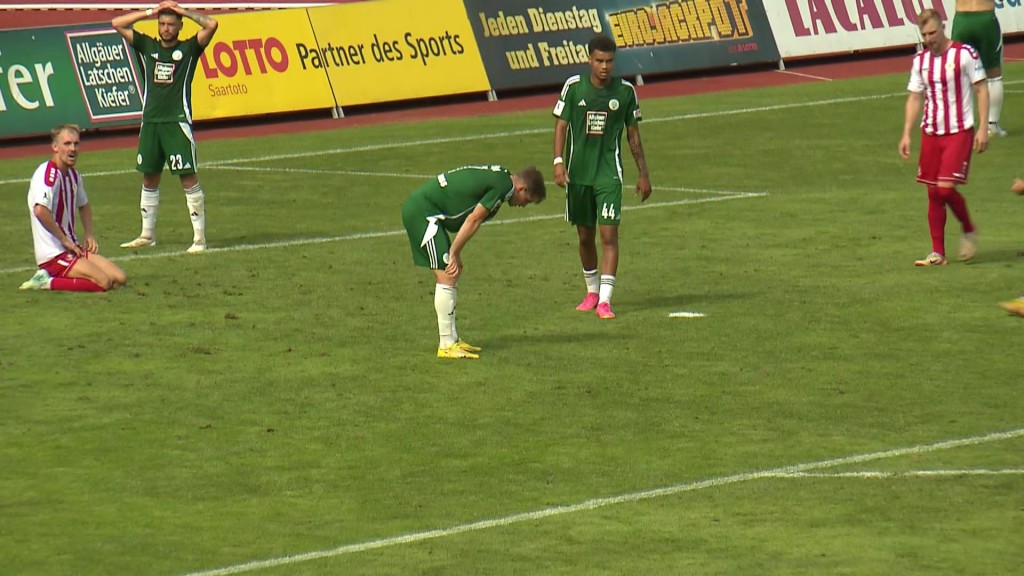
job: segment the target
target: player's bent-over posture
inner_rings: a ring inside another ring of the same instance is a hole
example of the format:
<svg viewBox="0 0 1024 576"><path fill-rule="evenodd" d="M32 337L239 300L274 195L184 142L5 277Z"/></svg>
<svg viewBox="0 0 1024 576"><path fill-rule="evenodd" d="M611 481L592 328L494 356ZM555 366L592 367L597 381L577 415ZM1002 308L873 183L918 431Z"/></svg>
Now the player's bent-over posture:
<svg viewBox="0 0 1024 576"><path fill-rule="evenodd" d="M206 247L205 218L205 195L198 179L196 146L192 126L191 84L202 53L213 37L219 24L211 17L186 10L173 0L165 0L154 8L131 12L112 19L112 25L132 47L141 66L144 85L142 126L140 130L136 169L144 175L139 208L142 218L142 230L138 238L122 244L121 248L137 248L156 244L155 232L159 202L159 185L165 164L172 174L179 176L194 231L193 243L185 252L192 253L202 252ZM153 38L133 29L135 23L156 13L159 39ZM184 41L179 40L185 16L201 26L196 35Z"/></svg>
<svg viewBox="0 0 1024 576"><path fill-rule="evenodd" d="M52 157L38 167L30 181L28 200L36 264L40 268L33 277L21 285L21 289L101 292L126 284L126 275L122 269L98 253L98 245L93 235L92 212L81 175L74 167L78 158L80 146L80 130L76 125L64 124L51 130ZM76 210L79 217L83 232L81 239L76 235Z"/></svg>
<svg viewBox="0 0 1024 576"><path fill-rule="evenodd" d="M625 129L630 150L639 171L636 193L644 202L652 192L639 129L641 114L635 89L630 83L612 76L616 44L611 38L599 34L588 43L590 71L589 75L575 75L566 80L552 113L556 118L554 137L554 180L560 186L566 188L566 220L577 227L579 252L587 294L576 309L580 311L596 310L597 317L607 319L614 318L611 303L619 259L618 236L622 205L622 171L621 134ZM600 231L602 254L599 273L595 238Z"/></svg>
<svg viewBox="0 0 1024 576"><path fill-rule="evenodd" d="M922 134L917 180L927 186L928 196L927 217L933 249L924 259L915 261L915 266L937 266L946 264L944 232L948 206L962 226L959 258L965 262L975 256L977 241L977 232L968 212L966 200L956 186L967 183L972 151L983 152L988 146L988 130L975 130L972 90L977 99L979 118L985 118L988 111L988 93L985 74L977 51L970 46L950 40L944 33L940 16L935 10L927 9L918 14L918 23L925 48L914 57L909 81L902 138L899 144L899 153L905 160L910 158L911 132L919 117Z"/></svg>
<svg viewBox="0 0 1024 576"><path fill-rule="evenodd" d="M461 167L437 175L412 193L403 205L402 216L415 265L432 269L436 281L434 301L439 337L437 357L448 359L478 359L481 349L460 339L456 324L457 284L463 270L462 250L484 222L492 218L505 203L518 207L541 202L547 197L543 177L535 167L528 167L514 174L499 165ZM456 234L453 241L448 234Z"/></svg>

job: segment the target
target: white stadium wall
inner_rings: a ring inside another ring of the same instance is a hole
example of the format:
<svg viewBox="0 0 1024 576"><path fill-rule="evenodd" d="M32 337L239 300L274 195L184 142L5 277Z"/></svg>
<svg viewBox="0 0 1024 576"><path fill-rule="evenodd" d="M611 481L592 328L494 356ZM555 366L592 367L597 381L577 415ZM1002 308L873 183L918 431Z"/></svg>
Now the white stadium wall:
<svg viewBox="0 0 1024 576"><path fill-rule="evenodd" d="M934 8L951 20L954 12L955 0L766 0L764 4L775 38L781 58L803 57L916 45L920 40L916 24L916 13L926 8ZM997 14L1004 34L1014 34L1024 31L1024 0L997 0Z"/></svg>

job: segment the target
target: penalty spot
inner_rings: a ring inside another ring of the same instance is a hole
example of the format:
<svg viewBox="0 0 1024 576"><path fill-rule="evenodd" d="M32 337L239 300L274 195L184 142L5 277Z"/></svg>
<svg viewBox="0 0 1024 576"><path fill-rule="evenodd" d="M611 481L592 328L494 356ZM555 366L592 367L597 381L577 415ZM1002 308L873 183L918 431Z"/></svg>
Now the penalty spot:
<svg viewBox="0 0 1024 576"><path fill-rule="evenodd" d="M705 314L700 312L686 311L678 311L676 312L670 312L668 315L669 318L700 318L705 317Z"/></svg>

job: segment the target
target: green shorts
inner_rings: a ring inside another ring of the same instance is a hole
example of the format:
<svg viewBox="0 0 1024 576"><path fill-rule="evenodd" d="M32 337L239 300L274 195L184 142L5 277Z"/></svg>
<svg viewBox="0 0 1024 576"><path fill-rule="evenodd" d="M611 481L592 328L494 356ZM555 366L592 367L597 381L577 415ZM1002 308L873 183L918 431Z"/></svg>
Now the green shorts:
<svg viewBox="0 0 1024 576"><path fill-rule="evenodd" d="M449 261L450 239L447 232L436 218L426 214L421 203L411 198L403 205L402 216L404 226L407 232L413 259L415 265L434 269L443 270Z"/></svg>
<svg viewBox="0 0 1024 576"><path fill-rule="evenodd" d="M994 11L990 12L956 12L954 16L951 33L951 39L973 46L978 52L985 70L989 70L1002 67L1002 59L1003 44L1001 28Z"/></svg>
<svg viewBox="0 0 1024 576"><path fill-rule="evenodd" d="M618 226L621 218L622 194L622 183L615 181L592 186L586 185L576 185L569 181L566 191L566 219L569 223L579 226L594 227L596 224Z"/></svg>
<svg viewBox="0 0 1024 576"><path fill-rule="evenodd" d="M140 130L136 170L145 174L160 174L165 164L173 175L188 175L197 173L197 161L195 140L189 123L144 123Z"/></svg>

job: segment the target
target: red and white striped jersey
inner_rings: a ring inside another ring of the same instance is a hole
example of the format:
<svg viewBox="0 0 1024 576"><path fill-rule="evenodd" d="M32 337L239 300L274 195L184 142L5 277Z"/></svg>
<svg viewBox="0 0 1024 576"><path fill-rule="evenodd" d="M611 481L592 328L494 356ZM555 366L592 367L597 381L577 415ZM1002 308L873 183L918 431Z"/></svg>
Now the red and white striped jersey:
<svg viewBox="0 0 1024 576"><path fill-rule="evenodd" d="M944 135L953 134L974 128L973 84L987 79L977 51L971 46L954 41L941 55L935 55L925 48L914 57L908 88L912 92L926 94L921 126L924 133L930 135Z"/></svg>
<svg viewBox="0 0 1024 576"><path fill-rule="evenodd" d="M87 204L88 200L81 175L73 168L69 168L63 174L52 160L42 163L36 170L31 180L27 198L33 235L35 255L37 264L47 262L65 251L60 241L43 226L34 213L34 206L43 205L51 211L56 222L63 232L76 243L78 242L75 232L76 214L79 208Z"/></svg>

